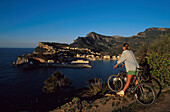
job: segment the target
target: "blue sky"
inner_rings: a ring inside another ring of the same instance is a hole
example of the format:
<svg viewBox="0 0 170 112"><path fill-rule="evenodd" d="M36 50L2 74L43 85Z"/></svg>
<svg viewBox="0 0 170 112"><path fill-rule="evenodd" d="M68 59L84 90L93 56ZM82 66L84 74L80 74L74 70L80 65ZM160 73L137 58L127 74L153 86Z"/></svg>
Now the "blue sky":
<svg viewBox="0 0 170 112"><path fill-rule="evenodd" d="M12 47L35 48L38 44L38 42L42 41L55 42L66 43L71 44L79 35L84 37L89 33L93 31L100 34L111 36L115 35L126 36L131 36L143 31L147 28L156 27L163 27L170 28L170 10L169 3L170 5L170 0L0 0L0 47Z"/></svg>

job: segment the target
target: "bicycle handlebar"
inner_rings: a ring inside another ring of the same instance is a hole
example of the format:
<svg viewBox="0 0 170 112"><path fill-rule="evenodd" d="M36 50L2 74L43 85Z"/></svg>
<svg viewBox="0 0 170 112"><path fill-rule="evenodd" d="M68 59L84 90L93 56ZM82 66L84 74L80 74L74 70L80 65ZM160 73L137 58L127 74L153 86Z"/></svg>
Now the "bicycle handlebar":
<svg viewBox="0 0 170 112"><path fill-rule="evenodd" d="M119 65L118 67L117 65L117 68L121 68L122 66L123 65Z"/></svg>
<svg viewBox="0 0 170 112"><path fill-rule="evenodd" d="M122 68L124 66L122 65L119 65L116 67L113 68Z"/></svg>

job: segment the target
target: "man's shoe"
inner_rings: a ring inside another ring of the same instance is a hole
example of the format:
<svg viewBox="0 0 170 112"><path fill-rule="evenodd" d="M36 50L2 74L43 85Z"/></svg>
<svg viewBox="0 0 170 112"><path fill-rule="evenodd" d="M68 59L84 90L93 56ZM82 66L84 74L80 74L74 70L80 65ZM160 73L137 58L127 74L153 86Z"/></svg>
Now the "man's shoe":
<svg viewBox="0 0 170 112"><path fill-rule="evenodd" d="M115 94L118 94L120 96L124 96L124 91L122 90L119 92Z"/></svg>

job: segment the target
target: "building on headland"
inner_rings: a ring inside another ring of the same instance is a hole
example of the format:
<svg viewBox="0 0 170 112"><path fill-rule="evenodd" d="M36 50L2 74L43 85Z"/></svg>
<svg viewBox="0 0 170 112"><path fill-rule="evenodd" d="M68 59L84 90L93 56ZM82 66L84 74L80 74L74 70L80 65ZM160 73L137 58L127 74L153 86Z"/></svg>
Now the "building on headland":
<svg viewBox="0 0 170 112"><path fill-rule="evenodd" d="M94 55L86 55L86 58L94 58Z"/></svg>
<svg viewBox="0 0 170 112"><path fill-rule="evenodd" d="M96 56L96 58L95 56L96 60L100 60L100 56Z"/></svg>
<svg viewBox="0 0 170 112"><path fill-rule="evenodd" d="M50 63L54 63L54 60L49 60L46 62Z"/></svg>
<svg viewBox="0 0 170 112"><path fill-rule="evenodd" d="M117 60L121 59L120 58L120 56L117 56Z"/></svg>
<svg viewBox="0 0 170 112"><path fill-rule="evenodd" d="M86 58L86 55L82 55L81 58Z"/></svg>
<svg viewBox="0 0 170 112"><path fill-rule="evenodd" d="M102 59L107 59L105 60L109 59L108 60L110 59L110 55L106 55L102 57L104 58Z"/></svg>
<svg viewBox="0 0 170 112"><path fill-rule="evenodd" d="M113 61L114 60L117 60L116 56L112 56Z"/></svg>
<svg viewBox="0 0 170 112"><path fill-rule="evenodd" d="M70 49L70 47L61 47L64 49Z"/></svg>

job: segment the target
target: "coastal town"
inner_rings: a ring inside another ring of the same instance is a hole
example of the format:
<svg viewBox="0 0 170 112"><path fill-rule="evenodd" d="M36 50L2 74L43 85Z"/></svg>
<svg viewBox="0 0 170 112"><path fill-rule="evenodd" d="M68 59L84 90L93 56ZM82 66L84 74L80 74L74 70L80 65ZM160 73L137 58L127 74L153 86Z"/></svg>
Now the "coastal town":
<svg viewBox="0 0 170 112"><path fill-rule="evenodd" d="M66 45L55 43L51 43L39 42L39 44L37 48L33 51L33 53L20 56L18 58L16 62L13 62L13 65L30 65L47 66L66 67L73 67L86 68L86 67L90 68L89 61L102 60L115 60L119 59L120 56L111 56L108 54L102 55L101 53L97 52L95 52L87 48L85 48L71 47Z"/></svg>

